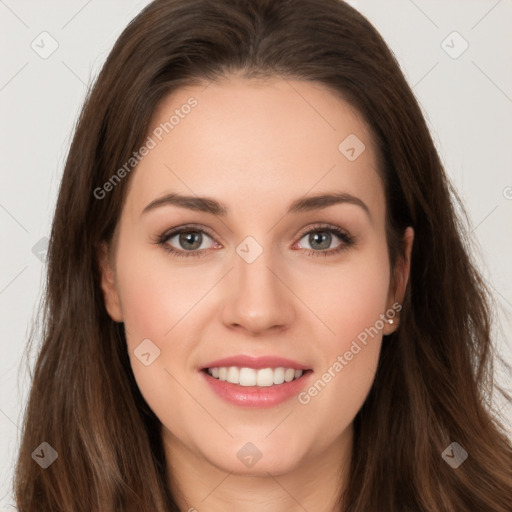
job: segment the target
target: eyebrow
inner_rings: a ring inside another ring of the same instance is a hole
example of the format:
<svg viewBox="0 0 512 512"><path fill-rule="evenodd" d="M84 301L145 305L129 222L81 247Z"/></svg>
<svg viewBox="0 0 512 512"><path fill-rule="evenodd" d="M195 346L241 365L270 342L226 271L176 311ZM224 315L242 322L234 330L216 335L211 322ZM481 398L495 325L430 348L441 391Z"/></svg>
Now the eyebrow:
<svg viewBox="0 0 512 512"><path fill-rule="evenodd" d="M151 202L143 209L141 216L157 208L172 205L191 210L203 212L222 217L226 217L230 211L227 205L215 199L209 197L191 196L183 195L175 193L169 193ZM371 219L369 208L360 198L344 192L335 192L300 198L292 202L287 213L296 213L323 209L338 204L352 204L361 207Z"/></svg>

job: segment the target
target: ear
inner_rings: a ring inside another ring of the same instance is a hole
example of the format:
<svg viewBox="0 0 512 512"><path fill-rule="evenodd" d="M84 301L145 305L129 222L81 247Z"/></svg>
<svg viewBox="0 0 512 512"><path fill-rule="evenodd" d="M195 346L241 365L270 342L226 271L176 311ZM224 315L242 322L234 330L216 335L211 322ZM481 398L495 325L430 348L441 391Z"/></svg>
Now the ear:
<svg viewBox="0 0 512 512"><path fill-rule="evenodd" d="M113 266L107 244L103 242L99 245L98 255L98 259L101 276L101 284L106 308L109 315L115 322L123 322L123 318L115 276Z"/></svg>
<svg viewBox="0 0 512 512"><path fill-rule="evenodd" d="M414 231L412 227L406 227L402 241L402 250L403 254L397 259L393 282L390 288L390 293L388 299L388 308L394 311L400 311L409 278L410 272L411 256L414 237ZM393 319L393 324L386 323L383 333L387 335L397 330L399 325L399 315L397 314ZM392 306L397 303L400 304L400 309Z"/></svg>

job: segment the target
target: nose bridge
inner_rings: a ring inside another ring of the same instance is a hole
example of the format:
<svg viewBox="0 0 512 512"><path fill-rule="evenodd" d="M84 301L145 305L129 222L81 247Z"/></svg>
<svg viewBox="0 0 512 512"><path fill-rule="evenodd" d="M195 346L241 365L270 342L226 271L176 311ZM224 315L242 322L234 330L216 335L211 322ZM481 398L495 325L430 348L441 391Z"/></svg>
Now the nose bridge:
<svg viewBox="0 0 512 512"><path fill-rule="evenodd" d="M265 247L252 237L246 237L236 248L234 267L231 277L233 284L232 288L233 292L230 296L223 314L225 323L243 327L250 331L256 332L279 326L285 326L293 320L293 311L292 296L283 281L286 281L285 276L280 276L279 265L271 246ZM266 238L268 244L270 237Z"/></svg>

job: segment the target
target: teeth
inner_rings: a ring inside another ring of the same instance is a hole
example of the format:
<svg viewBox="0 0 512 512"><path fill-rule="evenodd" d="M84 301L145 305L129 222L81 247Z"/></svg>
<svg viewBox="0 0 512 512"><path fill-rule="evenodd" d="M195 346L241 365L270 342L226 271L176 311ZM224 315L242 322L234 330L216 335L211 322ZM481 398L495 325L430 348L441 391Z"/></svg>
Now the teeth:
<svg viewBox="0 0 512 512"><path fill-rule="evenodd" d="M229 367L227 370L227 382L233 383L234 384L238 384L240 379L240 369L237 367Z"/></svg>
<svg viewBox="0 0 512 512"><path fill-rule="evenodd" d="M250 386L267 387L281 384L285 382L290 382L303 376L303 370L298 370L291 368L286 368L282 367L274 368L254 369L246 367L220 367L218 368L208 368L207 371L209 375L222 381L225 381L242 386Z"/></svg>
<svg viewBox="0 0 512 512"><path fill-rule="evenodd" d="M294 378L295 370L293 369L286 369L284 377L286 382L290 382L295 379Z"/></svg>
<svg viewBox="0 0 512 512"><path fill-rule="evenodd" d="M273 376L273 383L277 385L277 384L281 384L284 382L285 378L285 369L281 367L274 369Z"/></svg>
<svg viewBox="0 0 512 512"><path fill-rule="evenodd" d="M253 384L262 387L266 387L274 385L274 371L270 368L264 368L266 369L261 369L257 371L253 370L250 370L255 377L256 382ZM242 380L241 383L242 386Z"/></svg>
<svg viewBox="0 0 512 512"><path fill-rule="evenodd" d="M240 369L238 382L233 382L239 384L243 386L255 386L257 382L257 372L249 368L244 368L244 367Z"/></svg>

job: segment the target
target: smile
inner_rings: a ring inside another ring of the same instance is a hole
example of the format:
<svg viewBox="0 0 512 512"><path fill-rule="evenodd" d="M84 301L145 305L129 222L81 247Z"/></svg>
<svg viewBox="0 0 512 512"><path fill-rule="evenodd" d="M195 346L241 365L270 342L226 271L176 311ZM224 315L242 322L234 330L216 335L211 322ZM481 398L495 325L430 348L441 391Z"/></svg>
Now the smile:
<svg viewBox="0 0 512 512"><path fill-rule="evenodd" d="M246 387L250 386L265 387L269 387L278 385L298 379L302 376L304 371L301 369L287 368L281 367L256 369L247 367L227 366L219 367L207 368L206 372L215 379Z"/></svg>

